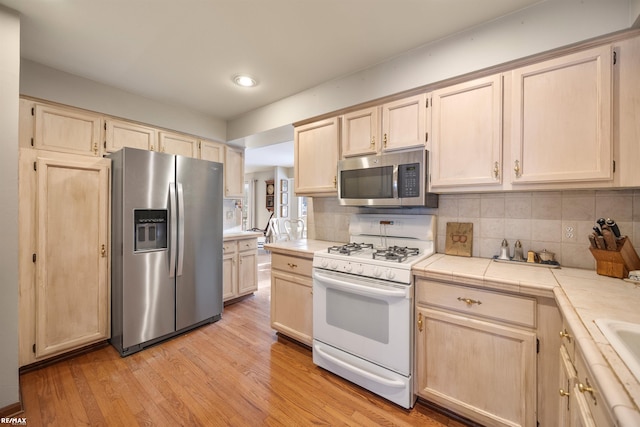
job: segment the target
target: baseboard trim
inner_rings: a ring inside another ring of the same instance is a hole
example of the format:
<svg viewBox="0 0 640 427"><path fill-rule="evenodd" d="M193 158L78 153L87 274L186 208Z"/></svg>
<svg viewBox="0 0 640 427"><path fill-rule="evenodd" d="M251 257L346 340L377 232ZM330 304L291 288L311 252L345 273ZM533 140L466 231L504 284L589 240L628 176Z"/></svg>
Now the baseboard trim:
<svg viewBox="0 0 640 427"><path fill-rule="evenodd" d="M44 367L52 365L64 360L67 360L77 356L91 352L109 345L108 341L104 340L81 348L76 350L61 354L42 361L35 362L31 364L23 366L19 368L19 373L22 374L43 368Z"/></svg>
<svg viewBox="0 0 640 427"><path fill-rule="evenodd" d="M6 418L15 417L20 414L24 412L23 407L21 402L17 402L10 405L0 408L0 418Z"/></svg>

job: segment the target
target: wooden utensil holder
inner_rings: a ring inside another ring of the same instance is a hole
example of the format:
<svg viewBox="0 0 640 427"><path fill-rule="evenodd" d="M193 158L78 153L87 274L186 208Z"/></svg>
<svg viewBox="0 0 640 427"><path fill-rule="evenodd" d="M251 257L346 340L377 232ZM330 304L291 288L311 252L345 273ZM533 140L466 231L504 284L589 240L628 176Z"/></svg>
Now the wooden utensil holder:
<svg viewBox="0 0 640 427"><path fill-rule="evenodd" d="M617 250L608 250L589 248L596 261L597 269L597 274L617 278L627 278L630 271L640 269L640 260L633 246L626 235L617 241Z"/></svg>

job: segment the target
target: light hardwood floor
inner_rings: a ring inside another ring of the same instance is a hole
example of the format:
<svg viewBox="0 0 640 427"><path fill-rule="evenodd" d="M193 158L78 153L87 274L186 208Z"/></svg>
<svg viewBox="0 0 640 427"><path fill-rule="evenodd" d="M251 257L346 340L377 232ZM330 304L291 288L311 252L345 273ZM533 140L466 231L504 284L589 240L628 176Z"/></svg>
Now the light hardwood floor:
<svg viewBox="0 0 640 427"><path fill-rule="evenodd" d="M96 426L175 425L232 426L381 425L457 426L463 425L421 405L407 411L314 365L308 348L278 337L269 326L269 308L270 290L268 280L262 280L258 292L241 302L225 307L221 320L122 359L112 346L110 346L34 371L22 374L20 379L23 402L28 426L68 426L85 425Z"/></svg>

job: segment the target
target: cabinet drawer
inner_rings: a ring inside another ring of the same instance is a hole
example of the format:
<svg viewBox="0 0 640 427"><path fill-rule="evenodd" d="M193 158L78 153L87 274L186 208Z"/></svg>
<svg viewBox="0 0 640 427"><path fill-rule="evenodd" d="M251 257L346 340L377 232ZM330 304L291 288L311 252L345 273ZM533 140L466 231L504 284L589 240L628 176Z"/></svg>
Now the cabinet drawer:
<svg viewBox="0 0 640 427"><path fill-rule="evenodd" d="M307 259L284 255L272 254L272 269L280 270L311 277L312 271L312 259Z"/></svg>
<svg viewBox="0 0 640 427"><path fill-rule="evenodd" d="M227 241L223 242L223 253L226 254L231 254L237 252L237 241L233 240L229 240L231 241Z"/></svg>
<svg viewBox="0 0 640 427"><path fill-rule="evenodd" d="M238 240L238 250L241 251L256 250L257 248L257 239L253 238L249 239Z"/></svg>
<svg viewBox="0 0 640 427"><path fill-rule="evenodd" d="M417 295L417 304L432 306L454 311L474 316L491 319L532 328L536 326L535 316L536 310L536 303L535 299L511 295L485 290L418 279L416 283Z"/></svg>

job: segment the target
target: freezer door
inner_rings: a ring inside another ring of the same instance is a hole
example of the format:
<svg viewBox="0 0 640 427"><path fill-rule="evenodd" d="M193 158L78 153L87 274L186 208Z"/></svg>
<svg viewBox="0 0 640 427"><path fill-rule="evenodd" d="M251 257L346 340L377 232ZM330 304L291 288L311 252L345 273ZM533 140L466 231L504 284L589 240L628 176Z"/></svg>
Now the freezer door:
<svg viewBox="0 0 640 427"><path fill-rule="evenodd" d="M175 243L172 234L176 228L171 226L175 219L174 215L171 211L170 186L175 182L175 156L141 150L125 149L123 154L122 209L120 213L122 223L121 242L113 242L122 245L122 274L119 285L113 287L113 292L122 294L113 301L119 300L122 305L122 345L124 349L164 336L175 331L175 281L170 275L171 246ZM167 223L162 222L165 217Z"/></svg>
<svg viewBox="0 0 640 427"><path fill-rule="evenodd" d="M177 188L176 192L178 201L178 251L176 273L176 330L180 330L220 315L222 311L222 290L223 204L223 165L219 163L177 156Z"/></svg>

